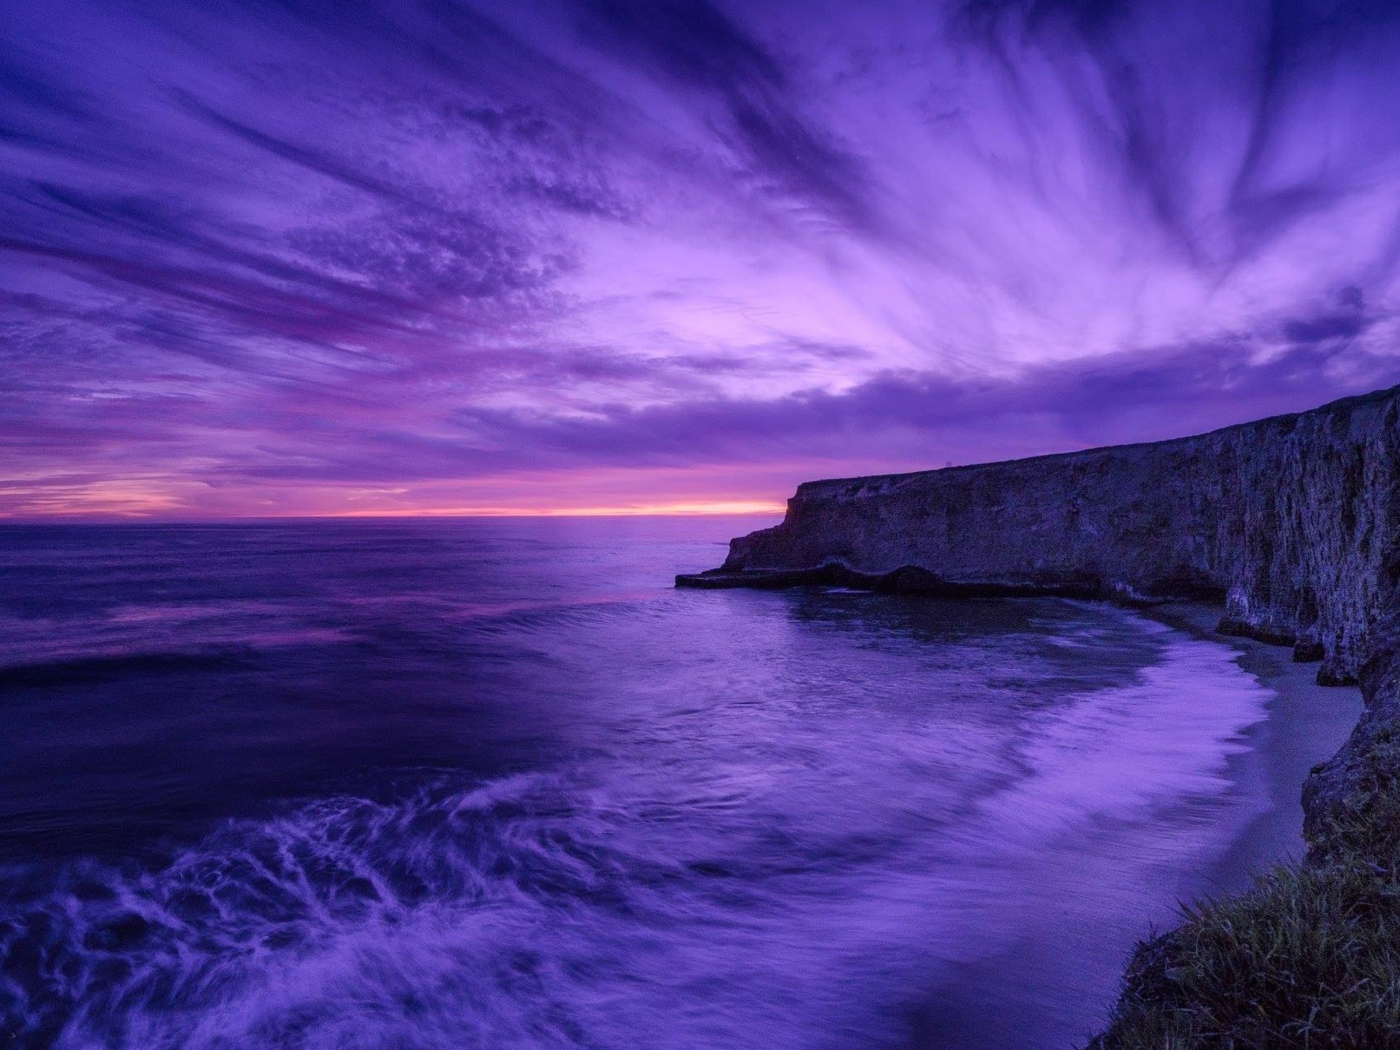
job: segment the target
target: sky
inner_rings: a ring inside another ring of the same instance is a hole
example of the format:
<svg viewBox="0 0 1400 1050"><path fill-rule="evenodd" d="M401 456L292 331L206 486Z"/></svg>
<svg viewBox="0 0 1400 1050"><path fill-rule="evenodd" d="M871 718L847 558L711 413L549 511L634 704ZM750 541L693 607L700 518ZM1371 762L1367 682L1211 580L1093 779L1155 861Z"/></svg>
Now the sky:
<svg viewBox="0 0 1400 1050"><path fill-rule="evenodd" d="M800 480L937 467L1184 435L1400 383L1400 5L1391 0L845 0L402 0L0 1L0 516L186 519L289 515L773 511Z"/></svg>

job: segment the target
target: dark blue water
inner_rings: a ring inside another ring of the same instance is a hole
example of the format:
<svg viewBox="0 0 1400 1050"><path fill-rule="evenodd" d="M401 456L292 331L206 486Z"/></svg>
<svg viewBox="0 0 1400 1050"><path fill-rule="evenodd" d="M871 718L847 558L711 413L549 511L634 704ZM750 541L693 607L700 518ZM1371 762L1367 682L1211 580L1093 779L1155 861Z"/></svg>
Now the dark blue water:
<svg viewBox="0 0 1400 1050"><path fill-rule="evenodd" d="M0 529L0 1031L15 1047L586 1048L1067 1047L1101 1018L1125 952L1223 850L1260 806L1227 775L1244 728L1262 717L1267 692L1234 664L1235 653L1114 608L1047 600L955 603L834 591L673 591L671 574L717 564L724 541L752 520L550 520Z"/></svg>

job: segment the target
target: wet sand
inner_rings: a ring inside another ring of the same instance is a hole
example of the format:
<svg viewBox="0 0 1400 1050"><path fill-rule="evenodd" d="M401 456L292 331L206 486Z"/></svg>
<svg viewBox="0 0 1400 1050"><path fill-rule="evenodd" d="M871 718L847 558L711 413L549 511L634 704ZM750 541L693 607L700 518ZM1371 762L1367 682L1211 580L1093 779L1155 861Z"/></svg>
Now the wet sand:
<svg viewBox="0 0 1400 1050"><path fill-rule="evenodd" d="M1331 756L1341 746L1361 715L1363 704L1358 687L1324 687L1316 684L1317 663L1294 663L1290 648L1215 633L1223 608L1205 603L1171 603L1147 611L1150 617L1191 634L1230 646L1240 653L1239 666L1272 692L1266 719L1244 731L1250 750L1231 759L1231 773L1241 792L1268 801L1268 806L1243 827L1229 850L1202 877L1201 893L1237 892L1250 886L1255 877L1278 863L1300 859L1303 853L1301 789L1311 767Z"/></svg>

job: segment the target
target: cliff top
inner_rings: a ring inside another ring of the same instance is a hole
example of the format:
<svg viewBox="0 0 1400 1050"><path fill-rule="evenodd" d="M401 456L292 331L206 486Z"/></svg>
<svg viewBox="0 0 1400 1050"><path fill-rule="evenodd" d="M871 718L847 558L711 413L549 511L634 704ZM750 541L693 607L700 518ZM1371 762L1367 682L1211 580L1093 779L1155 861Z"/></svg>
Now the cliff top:
<svg viewBox="0 0 1400 1050"><path fill-rule="evenodd" d="M818 496L829 489L849 490L856 485L870 492L886 491L921 478L990 469L1063 461L1069 459L1189 445L1243 430L1266 428L1292 429L1301 418L1330 414L1400 397L1400 385L1339 399L1311 409L1293 413L1286 413L1222 427L1211 431L1155 441L1134 442L1053 453L918 471L821 479L800 483L795 491L798 497Z"/></svg>

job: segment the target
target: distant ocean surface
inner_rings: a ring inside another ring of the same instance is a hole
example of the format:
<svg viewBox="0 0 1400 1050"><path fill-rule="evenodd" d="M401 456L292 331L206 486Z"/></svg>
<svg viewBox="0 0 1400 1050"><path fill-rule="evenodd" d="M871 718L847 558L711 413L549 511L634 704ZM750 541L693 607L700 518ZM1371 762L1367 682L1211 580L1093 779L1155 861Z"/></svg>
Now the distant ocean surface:
<svg viewBox="0 0 1400 1050"><path fill-rule="evenodd" d="M822 1048L1068 1048L1101 1022L1131 943L1164 921L1264 804L1230 773L1270 694L1236 664L1237 653L1117 608L1052 600L952 602L838 591L673 591L672 574L719 564L723 540L763 524L749 519L503 519L486 520L0 529L0 1047L165 1048L811 1050Z"/></svg>

